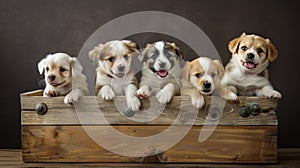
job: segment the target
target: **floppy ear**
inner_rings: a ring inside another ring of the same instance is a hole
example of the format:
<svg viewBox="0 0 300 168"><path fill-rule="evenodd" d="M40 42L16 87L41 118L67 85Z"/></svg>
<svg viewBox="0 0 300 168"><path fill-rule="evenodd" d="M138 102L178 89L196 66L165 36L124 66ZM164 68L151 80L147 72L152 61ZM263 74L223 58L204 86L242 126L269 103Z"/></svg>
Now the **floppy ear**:
<svg viewBox="0 0 300 168"><path fill-rule="evenodd" d="M102 50L104 46L104 44L100 44L96 46L91 50L89 52L89 59L93 61L95 63L97 63L99 60L100 59Z"/></svg>
<svg viewBox="0 0 300 168"><path fill-rule="evenodd" d="M46 58L42 59L38 64L38 70L41 75L44 73L46 64Z"/></svg>
<svg viewBox="0 0 300 168"><path fill-rule="evenodd" d="M187 61L185 64L185 65L182 70L182 78L188 81L190 80L190 62Z"/></svg>
<svg viewBox="0 0 300 168"><path fill-rule="evenodd" d="M180 57L182 60L184 56L182 51L183 50L179 49L180 48L176 46L175 43L172 43L166 42L166 44L171 46L175 51L176 55Z"/></svg>
<svg viewBox="0 0 300 168"><path fill-rule="evenodd" d="M229 42L228 47L229 50L232 54L237 53L239 46L239 44L243 37L246 36L246 33L241 33L243 34L239 37L234 39Z"/></svg>
<svg viewBox="0 0 300 168"><path fill-rule="evenodd" d="M71 69L72 77L73 79L77 77L82 74L83 67L82 66L78 60L77 58L73 57L71 58L70 59L71 65Z"/></svg>
<svg viewBox="0 0 300 168"><path fill-rule="evenodd" d="M140 54L139 50L139 46L135 43L129 40L122 40L122 41L128 48L131 52L135 52L139 54Z"/></svg>
<svg viewBox="0 0 300 168"><path fill-rule="evenodd" d="M144 62L145 57L147 53L147 50L153 45L151 44L147 44L146 46L141 53L138 58L141 62Z"/></svg>
<svg viewBox="0 0 300 168"><path fill-rule="evenodd" d="M268 51L267 49L267 57L270 62L274 61L277 57L278 56L278 52L276 48L271 42L269 39L266 39L267 47Z"/></svg>
<svg viewBox="0 0 300 168"><path fill-rule="evenodd" d="M223 77L225 70L223 66L220 62L219 60L213 60L213 62L217 65L218 69L218 73L221 78Z"/></svg>

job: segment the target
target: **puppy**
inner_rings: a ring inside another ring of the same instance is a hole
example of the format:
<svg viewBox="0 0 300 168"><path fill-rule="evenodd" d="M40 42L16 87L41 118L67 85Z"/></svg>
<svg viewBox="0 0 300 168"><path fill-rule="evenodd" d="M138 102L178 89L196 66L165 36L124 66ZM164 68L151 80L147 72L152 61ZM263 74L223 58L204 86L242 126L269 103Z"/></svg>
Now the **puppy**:
<svg viewBox="0 0 300 168"><path fill-rule="evenodd" d="M161 41L152 44L148 44L142 53L141 57L139 58L143 64L142 75L139 89L136 94L142 99L150 96L151 95L156 95L156 97L161 104L168 103L175 94L179 94L181 83L180 79L181 75L180 58L184 57L180 49L173 43Z"/></svg>
<svg viewBox="0 0 300 168"><path fill-rule="evenodd" d="M114 99L116 95L126 95L127 104L128 108L134 111L138 111L141 103L139 99L134 95L138 87L138 83L134 73L130 70L132 57L136 54L139 54L138 48L137 44L131 41L127 40L114 40L104 44L100 44L93 49L89 53L89 57L93 62L98 64L96 80L96 87L95 85L96 94L106 100L110 100Z"/></svg>
<svg viewBox="0 0 300 168"><path fill-rule="evenodd" d="M82 73L82 69L83 69L81 65L77 59L73 57L71 57L67 54L63 53L56 53L54 54L50 54L45 58L41 60L38 64L38 69L40 74L44 74L45 78L46 86L43 93L44 97L65 96L64 101L65 104L69 104L78 101L79 97L88 94L88 90L86 81L86 77Z"/></svg>
<svg viewBox="0 0 300 168"><path fill-rule="evenodd" d="M197 108L203 107L204 103L204 99L203 95L208 95L215 94L220 96L228 100L236 100L237 97L232 91L228 90L221 86L221 80L224 74L224 68L221 63L217 60L212 60L206 57L201 57L196 59L191 62L186 62L186 63L182 71L182 85L181 94L191 96L191 101L193 105Z"/></svg>
<svg viewBox="0 0 300 168"><path fill-rule="evenodd" d="M277 50L274 46L269 39L265 39L259 36L253 34L251 35L247 35L244 33L239 37L234 39L230 42L228 46L229 50L232 54L232 57L230 61L227 65L224 77L222 81L222 85L227 86L238 95L251 96L264 96L270 98L281 98L281 95L278 91L274 90L268 78L268 72L267 68L268 64L276 59L278 54Z"/></svg>

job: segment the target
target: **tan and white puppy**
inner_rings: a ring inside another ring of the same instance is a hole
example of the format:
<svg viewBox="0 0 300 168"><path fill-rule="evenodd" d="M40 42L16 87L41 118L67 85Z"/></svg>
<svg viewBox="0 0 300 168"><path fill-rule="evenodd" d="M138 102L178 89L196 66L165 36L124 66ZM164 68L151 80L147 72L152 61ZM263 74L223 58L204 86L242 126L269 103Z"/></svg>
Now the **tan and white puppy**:
<svg viewBox="0 0 300 168"><path fill-rule="evenodd" d="M138 97L143 98L149 97L151 95L156 95L156 97L161 104L168 103L175 94L179 94L180 89L181 85L181 74L180 59L183 55L180 49L173 43L161 41L152 44L148 44L142 53L141 57L139 58L143 64L142 75L139 89L136 93Z"/></svg>
<svg viewBox="0 0 300 168"><path fill-rule="evenodd" d="M222 86L221 85L221 80L224 74L224 68L222 64L217 60L213 60L207 57L200 57L190 62L186 62L186 63L182 71L182 84L181 95L186 95L191 96L191 101L193 105L197 108L203 107L204 103L204 99L203 95L210 95L212 94L220 96L228 100L236 100L237 96L231 91Z"/></svg>
<svg viewBox="0 0 300 168"><path fill-rule="evenodd" d="M270 98L281 98L281 95L278 91L274 90L268 78L268 72L267 68L268 64L276 59L278 55L277 49L274 46L269 39L265 39L259 36L253 34L251 35L246 35L244 32L241 36L236 38L231 41L228 46L229 50L232 54L232 57L230 61L227 65L224 77L222 81L222 85L226 86L239 95L250 96L264 96Z"/></svg>
<svg viewBox="0 0 300 168"><path fill-rule="evenodd" d="M83 69L77 58L69 56L68 54L62 53L56 53L54 54L50 54L45 58L41 60L38 64L38 69L40 73L45 75L46 87L43 94L46 97L65 96L64 101L65 104L73 103L78 101L79 97L88 94L88 90L86 81L86 77L82 73Z"/></svg>
<svg viewBox="0 0 300 168"><path fill-rule="evenodd" d="M113 40L115 41L110 41L104 44L100 44L93 49L89 53L89 58L94 62L98 64L96 81L96 85L95 87L96 91L96 95L100 96L105 100L110 100L114 99L116 95L125 95L126 97L128 109L129 108L134 111L138 111L140 106L140 101L135 94L138 87L138 83L134 73L130 70L132 57L136 54L139 54L137 44L131 41L127 40Z"/></svg>

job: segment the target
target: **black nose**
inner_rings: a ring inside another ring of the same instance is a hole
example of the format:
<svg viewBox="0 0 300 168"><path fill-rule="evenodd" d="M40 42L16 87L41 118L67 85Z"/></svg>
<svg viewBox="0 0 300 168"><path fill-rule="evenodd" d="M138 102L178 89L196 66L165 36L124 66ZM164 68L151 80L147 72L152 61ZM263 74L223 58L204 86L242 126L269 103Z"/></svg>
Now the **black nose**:
<svg viewBox="0 0 300 168"><path fill-rule="evenodd" d="M48 78L50 81L54 81L56 77L55 75L49 75Z"/></svg>
<svg viewBox="0 0 300 168"><path fill-rule="evenodd" d="M204 87L207 89L211 87L211 83L210 83L207 81L203 83Z"/></svg>
<svg viewBox="0 0 300 168"><path fill-rule="evenodd" d="M253 53L248 53L247 56L249 59L253 59L255 57Z"/></svg>
<svg viewBox="0 0 300 168"><path fill-rule="evenodd" d="M118 66L118 70L120 71L124 71L125 67L126 66Z"/></svg>
<svg viewBox="0 0 300 168"><path fill-rule="evenodd" d="M159 64L160 68L165 68L166 64L167 63L161 63Z"/></svg>

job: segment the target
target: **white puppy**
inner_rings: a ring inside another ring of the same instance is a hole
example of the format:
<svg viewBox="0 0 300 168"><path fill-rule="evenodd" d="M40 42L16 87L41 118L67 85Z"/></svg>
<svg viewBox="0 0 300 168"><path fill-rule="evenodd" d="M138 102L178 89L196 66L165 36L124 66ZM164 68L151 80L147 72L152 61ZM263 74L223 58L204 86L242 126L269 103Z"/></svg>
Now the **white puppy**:
<svg viewBox="0 0 300 168"><path fill-rule="evenodd" d="M168 103L175 94L179 94L180 89L181 85L181 73L180 60L183 56L181 50L173 43L161 41L152 44L148 44L142 53L141 57L139 58L143 63L142 75L139 89L137 92L137 96L141 98L145 98L151 95L156 95L156 97L161 104Z"/></svg>
<svg viewBox="0 0 300 168"><path fill-rule="evenodd" d="M238 97L231 91L221 86L221 80L224 74L224 68L222 64L217 60L212 60L207 57L201 57L196 59L191 62L186 62L186 63L182 71L182 84L181 95L186 95L191 96L191 100L193 105L197 108L203 107L204 103L204 99L203 95L209 95L214 94L231 101L236 100Z"/></svg>
<svg viewBox="0 0 300 168"><path fill-rule="evenodd" d="M138 85L137 79L135 78L134 73L130 70L132 57L136 54L139 54L137 44L128 40L114 40L104 44L100 44L93 49L89 53L89 57L93 62L98 64L96 82L95 91L96 89L96 94L106 100L110 100L114 99L116 95L126 95L127 104L128 108L134 111L138 111L141 104L139 99L135 95Z"/></svg>
<svg viewBox="0 0 300 168"><path fill-rule="evenodd" d="M269 39L265 39L259 36L255 35L246 35L244 32L241 36L234 39L230 42L228 46L229 50L232 54L232 57L230 61L226 66L224 78L222 80L222 85L226 86L239 95L250 96L264 96L270 98L281 98L281 95L278 91L274 90L268 78L268 72L267 68L268 64L276 59L278 54L277 50L274 46Z"/></svg>
<svg viewBox="0 0 300 168"><path fill-rule="evenodd" d="M46 87L43 94L46 97L65 96L64 101L65 104L73 103L78 101L79 97L88 94L88 90L86 81L86 77L82 73L82 67L77 59L73 57L71 57L67 54L63 53L57 53L53 54L50 54L45 58L41 60L38 64L38 69L40 73L45 75Z"/></svg>

